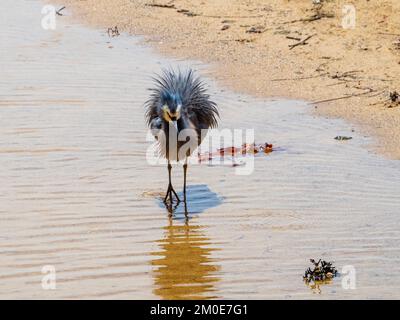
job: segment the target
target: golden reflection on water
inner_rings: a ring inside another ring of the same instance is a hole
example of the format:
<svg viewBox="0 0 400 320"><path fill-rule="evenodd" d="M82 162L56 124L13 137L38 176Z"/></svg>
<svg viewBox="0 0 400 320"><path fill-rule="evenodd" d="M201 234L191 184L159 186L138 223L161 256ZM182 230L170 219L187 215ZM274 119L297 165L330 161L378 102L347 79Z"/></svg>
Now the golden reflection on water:
<svg viewBox="0 0 400 320"><path fill-rule="evenodd" d="M316 281L308 282L310 283L305 282L306 286L308 286L313 293L316 294L320 294L322 293L321 286L328 285L332 284L332 279L325 279L327 280Z"/></svg>
<svg viewBox="0 0 400 320"><path fill-rule="evenodd" d="M220 267L214 264L210 254L216 249L210 248L211 242L204 232L205 226L192 225L187 222L184 224L174 225L171 218L168 226L164 227L164 238L158 241L160 250L151 254L158 257L152 260L152 265L156 267L154 274L154 278L155 288L153 292L162 299L207 299L216 298L215 293L215 285L219 280L216 274Z"/></svg>

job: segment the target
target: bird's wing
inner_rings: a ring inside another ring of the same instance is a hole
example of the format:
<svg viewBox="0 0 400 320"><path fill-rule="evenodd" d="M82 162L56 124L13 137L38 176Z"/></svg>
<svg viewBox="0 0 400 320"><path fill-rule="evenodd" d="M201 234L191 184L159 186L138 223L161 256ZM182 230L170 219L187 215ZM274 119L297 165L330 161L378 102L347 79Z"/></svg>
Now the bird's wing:
<svg viewBox="0 0 400 320"><path fill-rule="evenodd" d="M158 140L158 133L162 128L162 121L160 117L156 117L152 119L149 126L150 126L151 131L154 137Z"/></svg>
<svg viewBox="0 0 400 320"><path fill-rule="evenodd" d="M197 134L198 140L198 145L200 145L202 141L201 137L202 138L204 138L204 136L202 136L202 130L207 130L208 128L208 126L204 124L200 123L200 122L196 113L194 112L188 112L187 115L190 124L190 128L195 129Z"/></svg>

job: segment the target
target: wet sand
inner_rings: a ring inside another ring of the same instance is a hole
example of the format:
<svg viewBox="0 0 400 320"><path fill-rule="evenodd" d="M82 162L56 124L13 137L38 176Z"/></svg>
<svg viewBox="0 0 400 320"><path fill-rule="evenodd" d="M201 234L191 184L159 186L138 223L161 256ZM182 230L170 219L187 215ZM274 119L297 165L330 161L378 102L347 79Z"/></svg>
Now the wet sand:
<svg viewBox="0 0 400 320"><path fill-rule="evenodd" d="M168 65L189 65L207 75L209 66L200 62L165 59L140 44L140 39L124 35L110 39L105 32L86 28L61 18L56 31L46 31L40 28L40 2L7 0L1 4L10 9L0 21L0 32L3 45L1 62L0 151L0 218L0 298L65 298L179 299L202 298L253 299L400 298L400 281L398 266L400 256L399 211L400 163L369 153L365 147L372 140L352 131L353 127L344 121L313 117L306 102L291 100L264 100L232 92L205 76L210 92L221 108L221 128L255 128L256 141L267 141L282 149L267 156L255 158L255 173L239 177L231 167L199 165L189 167L189 221L185 223L181 205L172 220L159 199L167 186L167 169L163 166L149 166L145 156L149 143L146 138L143 109L153 73ZM353 265L357 272L356 290L343 290L340 277L322 288L321 294L316 294L302 282L302 276L311 258L333 259L340 272L343 265ZM42 270L46 264L56 267L57 290L42 290ZM182 168L175 167L173 180L178 190L182 189ZM352 135L351 141L335 141L336 135Z"/></svg>

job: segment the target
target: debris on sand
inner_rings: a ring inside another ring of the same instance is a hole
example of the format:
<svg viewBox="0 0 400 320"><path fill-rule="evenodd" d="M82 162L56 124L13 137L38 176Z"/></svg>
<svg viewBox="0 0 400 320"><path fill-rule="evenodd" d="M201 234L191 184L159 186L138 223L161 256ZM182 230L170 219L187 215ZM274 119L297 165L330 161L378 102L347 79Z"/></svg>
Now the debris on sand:
<svg viewBox="0 0 400 320"><path fill-rule="evenodd" d="M394 92L390 92L390 98L392 102L400 102L399 97L400 99L400 96L398 92L396 91L392 91Z"/></svg>
<svg viewBox="0 0 400 320"><path fill-rule="evenodd" d="M382 105L387 108L394 108L400 106L400 93L397 92L399 91L390 91L388 95L383 99L375 103L369 105Z"/></svg>
<svg viewBox="0 0 400 320"><path fill-rule="evenodd" d="M227 19L226 20L222 20L221 23L224 24L235 23L235 20L231 20Z"/></svg>
<svg viewBox="0 0 400 320"><path fill-rule="evenodd" d="M265 30L265 28L261 26L254 26L250 27L247 31L246 29L246 33L263 33Z"/></svg>
<svg viewBox="0 0 400 320"><path fill-rule="evenodd" d="M248 154L265 153L267 154L273 151L273 145L271 144L266 143L262 144L257 144L257 145L253 143L251 144L246 144L246 143L242 145L241 152L243 154Z"/></svg>
<svg viewBox="0 0 400 320"><path fill-rule="evenodd" d="M335 14L334 13L326 12L324 10L324 1L320 0L314 0L312 4L313 5L312 10L314 14L306 18L303 18L285 22L286 24L291 23L304 22L311 22L319 20L326 18L334 18Z"/></svg>
<svg viewBox="0 0 400 320"><path fill-rule="evenodd" d="M313 269L309 268L306 270L303 279L306 285L310 287L314 291L321 294L320 285L323 284L329 284L334 277L338 276L337 269L333 266L333 262L329 262L319 259L318 263L314 259L310 259L310 261L313 265Z"/></svg>
<svg viewBox="0 0 400 320"><path fill-rule="evenodd" d="M120 35L119 31L117 26L113 27L115 28L108 28L107 32L110 38L111 37L115 37Z"/></svg>
<svg viewBox="0 0 400 320"><path fill-rule="evenodd" d="M393 44L396 50L400 50L400 38L393 43Z"/></svg>
<svg viewBox="0 0 400 320"><path fill-rule="evenodd" d="M290 50L291 50L300 45L307 45L308 43L307 41L312 38L312 37L316 35L317 34L312 34L314 35L311 35L300 41L294 44L289 45Z"/></svg>
<svg viewBox="0 0 400 320"><path fill-rule="evenodd" d="M304 281L308 282L308 283L312 281L321 281L335 277L338 274L336 269L333 265L333 262L328 262L324 260L319 259L317 263L314 259L310 259L310 262L314 265L314 269L309 268L305 271L305 275L303 277Z"/></svg>
<svg viewBox="0 0 400 320"><path fill-rule="evenodd" d="M345 141L350 140L353 138L350 136L337 136L333 139L340 141Z"/></svg>
<svg viewBox="0 0 400 320"><path fill-rule="evenodd" d="M226 24L222 26L221 31L224 31L230 28L230 27L231 26Z"/></svg>
<svg viewBox="0 0 400 320"><path fill-rule="evenodd" d="M241 43L249 43L254 42L254 39L245 39L241 38L243 39L235 39L234 41Z"/></svg>
<svg viewBox="0 0 400 320"><path fill-rule="evenodd" d="M236 155L236 156L250 154L256 154L261 153L267 154L273 152L273 145L268 143L260 144L251 143L251 144L244 143L241 147L230 147L217 149L217 152L207 152L202 154L198 154L198 158L200 162L210 161L216 158L220 159L221 157L230 156L232 157Z"/></svg>
<svg viewBox="0 0 400 320"><path fill-rule="evenodd" d="M180 9L176 11L179 13L181 13L187 16L192 17L199 15L186 9Z"/></svg>
<svg viewBox="0 0 400 320"><path fill-rule="evenodd" d="M165 8L170 9L174 9L176 8L174 4L166 4L152 3L148 3L144 5L151 7Z"/></svg>
<svg viewBox="0 0 400 320"><path fill-rule="evenodd" d="M389 103L388 108L392 108L400 105L400 95L397 91L393 91L389 93L390 101L390 105Z"/></svg>

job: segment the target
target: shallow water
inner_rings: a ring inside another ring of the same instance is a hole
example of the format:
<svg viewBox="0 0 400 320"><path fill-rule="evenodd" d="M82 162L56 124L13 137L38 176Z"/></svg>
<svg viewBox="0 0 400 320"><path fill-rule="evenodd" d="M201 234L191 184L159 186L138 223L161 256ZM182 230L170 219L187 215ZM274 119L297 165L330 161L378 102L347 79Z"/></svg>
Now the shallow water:
<svg viewBox="0 0 400 320"><path fill-rule="evenodd" d="M45 31L40 26L41 2L2 0L0 14L1 55L0 64L0 178L0 298L182 298L400 298L399 251L400 199L400 162L387 160L371 153L363 146L370 141L356 132L345 122L312 117L305 103L297 101L264 101L222 90L209 78L210 91L221 108L221 128L255 128L256 141L272 143L283 150L255 158L255 172L247 176L234 175L234 167L195 165L189 167L189 222L182 219L182 208L178 207L175 219L170 219L159 199L167 186L166 166L149 166L145 156L149 143L146 139L143 111L151 76L163 66L191 65L205 74L206 65L163 59L131 37L123 36L110 39L105 33L69 23L68 17L58 17L56 31ZM302 274L310 264L308 258L333 259L340 272L344 265L353 265L356 271L356 290L344 290L341 285L342 277L321 288L321 293L317 294L303 283ZM42 267L46 265L55 266L57 290L43 290ZM180 192L182 184L182 168L173 169L175 186ZM352 135L353 140L342 142L332 139L338 135Z"/></svg>

